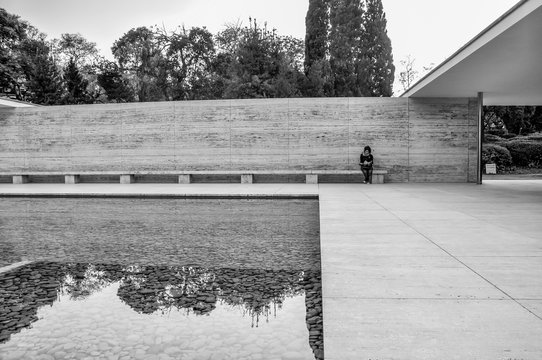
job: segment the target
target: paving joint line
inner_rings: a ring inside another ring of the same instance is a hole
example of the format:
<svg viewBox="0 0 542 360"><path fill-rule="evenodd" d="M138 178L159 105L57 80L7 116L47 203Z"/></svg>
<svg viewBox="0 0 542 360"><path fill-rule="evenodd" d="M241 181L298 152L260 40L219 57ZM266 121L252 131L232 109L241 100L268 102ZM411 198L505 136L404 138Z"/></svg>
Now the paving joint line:
<svg viewBox="0 0 542 360"><path fill-rule="evenodd" d="M411 228L417 233L423 237L428 241L441 250L456 261L488 283L524 309L537 318L542 321L542 317L538 315L526 307L517 300L488 279L475 270L457 257L452 254L434 241L401 218L374 199L370 198L366 193L366 195L369 199L376 203L384 209L389 212L394 216L400 221L406 225Z"/></svg>

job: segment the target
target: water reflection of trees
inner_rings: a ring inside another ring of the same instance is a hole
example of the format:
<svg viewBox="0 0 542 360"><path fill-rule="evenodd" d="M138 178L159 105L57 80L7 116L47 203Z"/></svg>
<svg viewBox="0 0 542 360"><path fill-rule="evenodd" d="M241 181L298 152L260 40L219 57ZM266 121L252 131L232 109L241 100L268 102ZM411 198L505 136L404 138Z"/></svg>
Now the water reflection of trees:
<svg viewBox="0 0 542 360"><path fill-rule="evenodd" d="M253 326L258 326L259 322L262 317L268 320L270 315L276 315L276 311L281 308L285 298L302 294L303 288L301 283L303 272L297 271L246 269L210 269L188 266L172 268L169 272L153 271L149 273L143 269L126 269L125 275L122 279L118 292L119 297L135 311L148 314L160 311L164 313L169 311L173 308L182 309L188 314L203 315L208 314L214 310L219 303L241 308L242 313L251 316Z"/></svg>
<svg viewBox="0 0 542 360"><path fill-rule="evenodd" d="M307 309L306 317L310 335L310 343L317 359L317 351L323 347L322 336L320 276L318 271L243 269L224 268L214 269L191 266L168 267L164 266L128 266L105 264L80 264L34 263L7 273L0 274L0 296L2 303L0 310L0 343L7 341L11 335L37 320L37 311L40 306L47 304L51 305L57 298L57 293L67 296L74 301L82 300L114 283L119 282L117 296L135 311L142 314L166 313L176 308L193 316L209 315L220 303L241 309L241 313L251 317L252 325L257 327L261 320L269 321L270 317L274 317L282 306L286 298L295 296L305 293Z"/></svg>

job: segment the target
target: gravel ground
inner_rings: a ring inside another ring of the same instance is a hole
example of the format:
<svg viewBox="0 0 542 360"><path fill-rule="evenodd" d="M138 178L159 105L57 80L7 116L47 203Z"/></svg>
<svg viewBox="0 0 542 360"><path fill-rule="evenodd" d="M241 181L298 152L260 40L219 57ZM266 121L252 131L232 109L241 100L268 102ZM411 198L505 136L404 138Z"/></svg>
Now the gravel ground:
<svg viewBox="0 0 542 360"><path fill-rule="evenodd" d="M93 262L115 264L181 265L195 265L205 267L224 267L274 269L305 269L320 266L318 204L317 200L259 199L137 199L3 198L0 215L0 267L22 260L42 260L72 262Z"/></svg>

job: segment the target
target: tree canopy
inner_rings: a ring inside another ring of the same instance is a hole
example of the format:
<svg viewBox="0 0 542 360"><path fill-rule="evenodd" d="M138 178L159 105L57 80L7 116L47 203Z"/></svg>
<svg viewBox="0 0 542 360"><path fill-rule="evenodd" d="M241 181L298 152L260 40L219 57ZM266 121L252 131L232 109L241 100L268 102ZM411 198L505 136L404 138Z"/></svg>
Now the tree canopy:
<svg viewBox="0 0 542 360"><path fill-rule="evenodd" d="M241 23L227 24L223 30L215 34L203 27L167 29L155 26L131 28L112 44L113 59L107 59L100 55L95 43L80 34L64 33L57 39L51 39L17 16L0 8L0 94L45 105L105 102L160 101L198 99L253 98L318 96L390 96L394 72L391 55L391 43L386 33L386 21L380 0L310 0L306 20L305 40L282 35L265 23L250 18L246 26Z"/></svg>

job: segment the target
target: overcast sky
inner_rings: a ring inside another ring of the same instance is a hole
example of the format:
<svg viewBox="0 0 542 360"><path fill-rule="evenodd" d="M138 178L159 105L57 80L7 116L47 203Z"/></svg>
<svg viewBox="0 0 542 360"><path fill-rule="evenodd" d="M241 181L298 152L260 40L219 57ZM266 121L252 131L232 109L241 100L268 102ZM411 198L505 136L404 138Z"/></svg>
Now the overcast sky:
<svg viewBox="0 0 542 360"><path fill-rule="evenodd" d="M183 24L188 28L194 26L206 26L213 34L223 29L224 24L239 20L246 24L249 16L258 19L259 23L267 22L269 28L276 28L278 33L304 38L305 32L305 17L309 0L92 0L0 0L0 7L28 21L51 38L57 38L63 33L80 33L88 40L96 43L104 56L112 58L110 48L115 41L132 28L142 26L163 25L169 30ZM401 68L399 61L411 54L417 68L440 63L518 2L517 0L382 0L388 23L387 27L392 43L397 78Z"/></svg>

